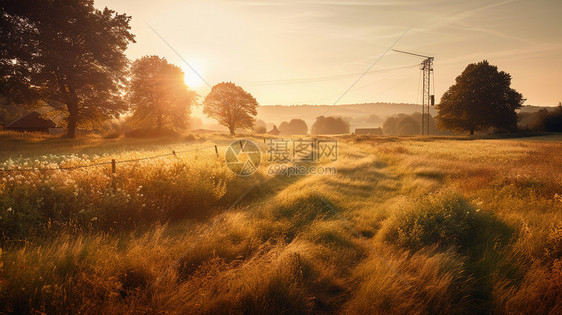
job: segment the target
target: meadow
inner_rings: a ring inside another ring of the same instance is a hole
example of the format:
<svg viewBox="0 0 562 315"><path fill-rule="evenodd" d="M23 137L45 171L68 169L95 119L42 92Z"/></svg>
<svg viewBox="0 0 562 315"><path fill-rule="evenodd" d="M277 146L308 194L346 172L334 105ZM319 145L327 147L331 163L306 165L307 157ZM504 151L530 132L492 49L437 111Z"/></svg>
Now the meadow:
<svg viewBox="0 0 562 315"><path fill-rule="evenodd" d="M237 138L224 135L209 135L178 139L139 140L82 138L78 140L1 134L0 169L55 168L52 171L0 172L0 313L191 313L214 314L262 313L287 314L328 313L362 314L395 313L421 314L430 313L562 313L562 146L559 135L513 139L483 139L463 137L339 137L336 175L269 176L265 155L257 172L247 177L237 177L225 167L223 156L226 146ZM152 159L117 164L115 175L108 164L87 168L56 170L59 165L66 167L168 154L173 150L180 153ZM261 146L262 152L268 150L262 138L245 135ZM215 156L214 145L218 146L221 156Z"/></svg>

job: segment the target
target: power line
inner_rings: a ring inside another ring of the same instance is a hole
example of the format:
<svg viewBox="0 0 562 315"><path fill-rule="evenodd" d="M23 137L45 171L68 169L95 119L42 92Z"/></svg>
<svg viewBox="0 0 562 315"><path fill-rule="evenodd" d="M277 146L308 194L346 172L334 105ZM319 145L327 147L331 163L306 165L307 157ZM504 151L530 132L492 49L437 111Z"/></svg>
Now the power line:
<svg viewBox="0 0 562 315"><path fill-rule="evenodd" d="M345 74L326 76L303 78L272 80L250 81L242 82L246 85L251 86L283 85L297 84L306 83L311 83L328 81L345 79L351 77L355 77L364 73L348 73L350 74ZM417 66L418 64L413 65L403 66L370 71L365 74L370 75L382 73L396 70L407 69Z"/></svg>

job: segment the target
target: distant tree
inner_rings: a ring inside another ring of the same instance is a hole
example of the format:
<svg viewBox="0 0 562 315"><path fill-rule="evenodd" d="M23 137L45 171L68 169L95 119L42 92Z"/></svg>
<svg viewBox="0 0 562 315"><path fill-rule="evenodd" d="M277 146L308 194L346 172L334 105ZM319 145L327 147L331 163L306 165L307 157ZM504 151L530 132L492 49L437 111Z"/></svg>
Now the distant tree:
<svg viewBox="0 0 562 315"><path fill-rule="evenodd" d="M439 126L444 129L458 131L469 131L471 135L476 131L491 128L504 131L514 131L517 126L517 115L515 110L521 107L524 100L521 94L510 87L512 77L504 71L499 72L497 67L490 64L485 60L476 64L469 64L460 76L456 77L456 83L445 92L438 107L437 121Z"/></svg>
<svg viewBox="0 0 562 315"><path fill-rule="evenodd" d="M290 135L306 135L308 131L308 127L305 121L300 119L292 119L291 121L287 123L286 121L282 122L279 126L279 130L281 134Z"/></svg>
<svg viewBox="0 0 562 315"><path fill-rule="evenodd" d="M384 121L377 115L373 114L369 116L366 121L369 123L380 123Z"/></svg>
<svg viewBox="0 0 562 315"><path fill-rule="evenodd" d="M417 113L414 113L410 115L402 114L398 114L387 118L383 124L383 132L385 135L402 136L407 136L419 134L421 129L420 123L421 119L421 114Z"/></svg>
<svg viewBox="0 0 562 315"><path fill-rule="evenodd" d="M264 134L268 131L267 130L265 126L255 126L254 128L254 132L257 134Z"/></svg>
<svg viewBox="0 0 562 315"><path fill-rule="evenodd" d="M531 130L545 132L562 132L562 103L559 104L554 110L550 111L546 109L542 109L535 113L533 115L531 123L528 126Z"/></svg>
<svg viewBox="0 0 562 315"><path fill-rule="evenodd" d="M150 125L160 129L165 127L174 130L187 128L191 107L195 102L197 98L197 94L189 89L186 85L184 79L184 72L178 67L167 62L165 58L161 58L157 56L146 56L136 60L132 65L131 70L131 79L129 83L127 97L133 110L132 120L142 125Z"/></svg>
<svg viewBox="0 0 562 315"><path fill-rule="evenodd" d="M240 87L230 82L223 82L214 86L203 102L204 105L203 112L210 117L215 119L221 124L225 126L229 129L231 135L234 135L237 128L253 128L259 104L253 96Z"/></svg>
<svg viewBox="0 0 562 315"><path fill-rule="evenodd" d="M397 135L397 128L398 120L396 116L390 116L392 117L388 117L384 122L382 128L384 136L385 135Z"/></svg>
<svg viewBox="0 0 562 315"><path fill-rule="evenodd" d="M348 134L350 131L350 124L339 117L331 117L319 116L316 120L311 129L311 134L315 135L322 134Z"/></svg>
<svg viewBox="0 0 562 315"><path fill-rule="evenodd" d="M405 136L416 135L420 133L421 127L419 121L421 120L417 120L410 116L404 116L398 121L397 128L397 134L401 136Z"/></svg>
<svg viewBox="0 0 562 315"><path fill-rule="evenodd" d="M127 70L128 60L124 53L130 42L134 42L134 36L130 31L129 24L131 17L106 8L102 10L95 9L93 0L25 0L5 0L0 2L0 69L2 94L8 95L21 103L29 103L40 99L58 108L67 114L67 137L74 137L78 123L100 122L107 118L116 117L128 109L121 96L121 88Z"/></svg>
<svg viewBox="0 0 562 315"><path fill-rule="evenodd" d="M258 134L265 134L267 131L266 123L262 120L256 120L254 128L254 132Z"/></svg>

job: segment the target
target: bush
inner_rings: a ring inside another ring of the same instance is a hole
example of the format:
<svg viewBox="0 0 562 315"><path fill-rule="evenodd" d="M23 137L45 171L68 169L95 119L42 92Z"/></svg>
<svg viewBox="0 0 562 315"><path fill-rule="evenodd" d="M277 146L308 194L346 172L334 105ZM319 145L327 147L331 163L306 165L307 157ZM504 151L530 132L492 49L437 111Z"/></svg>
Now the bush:
<svg viewBox="0 0 562 315"><path fill-rule="evenodd" d="M430 197L400 211L389 220L382 233L386 241L407 248L418 250L426 246L437 245L441 247L448 247L452 246L464 248L474 241L480 231L481 214L469 203L456 193L445 193Z"/></svg>

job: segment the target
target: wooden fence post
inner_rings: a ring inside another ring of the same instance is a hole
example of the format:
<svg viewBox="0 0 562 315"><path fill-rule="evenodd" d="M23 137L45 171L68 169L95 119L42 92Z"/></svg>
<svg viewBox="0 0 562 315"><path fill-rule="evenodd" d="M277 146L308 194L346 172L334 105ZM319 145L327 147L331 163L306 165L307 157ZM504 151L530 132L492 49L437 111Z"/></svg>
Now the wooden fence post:
<svg viewBox="0 0 562 315"><path fill-rule="evenodd" d="M111 160L112 170L112 186L115 191L116 189L116 184L115 180L116 170L116 160L114 159Z"/></svg>
<svg viewBox="0 0 562 315"><path fill-rule="evenodd" d="M174 156L175 157L176 157L176 153L175 150L172 150L172 152Z"/></svg>
<svg viewBox="0 0 562 315"><path fill-rule="evenodd" d="M219 154L218 150L217 145L213 146L215 147L215 151L218 159L219 156Z"/></svg>

